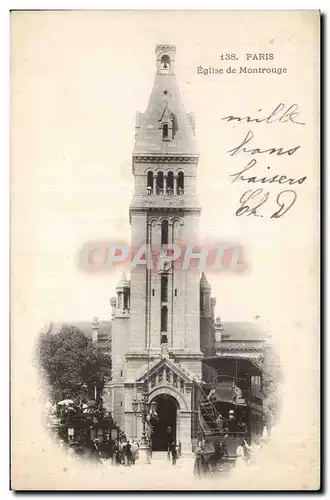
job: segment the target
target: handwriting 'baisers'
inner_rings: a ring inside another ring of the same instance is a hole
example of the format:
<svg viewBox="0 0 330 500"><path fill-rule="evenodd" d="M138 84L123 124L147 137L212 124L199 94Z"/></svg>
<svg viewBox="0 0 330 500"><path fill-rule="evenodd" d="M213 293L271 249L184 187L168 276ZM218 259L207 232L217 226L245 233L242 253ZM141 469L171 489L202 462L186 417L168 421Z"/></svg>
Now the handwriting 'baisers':
<svg viewBox="0 0 330 500"><path fill-rule="evenodd" d="M292 177L271 171L272 167L269 165L259 165L259 156L276 157L285 159L285 167L290 157L300 152L301 146L297 144L291 147L275 146L260 147L260 144L256 145L256 139L252 130L248 130L243 138L238 145L225 152L231 157L258 156L258 161L255 157L247 163L243 168L238 171L228 174L232 178L231 183L239 182L248 183L300 185L306 181L307 176ZM266 125L276 122L280 124L305 125L303 121L298 121L299 113L299 108L296 103L286 107L282 102L274 108L272 112L263 117L255 118L248 116L243 117L231 115L221 118L227 122L234 125L247 122L250 126L263 124ZM246 191L240 198L241 205L236 212L236 216L247 215L252 215L262 217L264 216L256 210L266 203L270 196L271 192L264 192L263 189ZM277 192L276 204L281 208L270 217L273 218L278 218L284 215L295 204L297 197L297 193L292 190ZM283 194L290 195L289 203L285 203ZM247 200L250 202L255 199L254 205L246 205Z"/></svg>

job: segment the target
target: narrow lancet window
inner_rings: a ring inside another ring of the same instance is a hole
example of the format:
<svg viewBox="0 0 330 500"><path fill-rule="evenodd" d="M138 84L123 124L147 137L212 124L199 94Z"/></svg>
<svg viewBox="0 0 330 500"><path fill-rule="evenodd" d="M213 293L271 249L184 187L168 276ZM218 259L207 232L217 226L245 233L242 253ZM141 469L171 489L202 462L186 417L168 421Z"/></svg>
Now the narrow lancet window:
<svg viewBox="0 0 330 500"><path fill-rule="evenodd" d="M174 179L173 172L169 172L167 176L167 192L166 194L172 195L174 191Z"/></svg>
<svg viewBox="0 0 330 500"><path fill-rule="evenodd" d="M168 124L164 124L162 127L163 140L165 140L169 139L169 131Z"/></svg>
<svg viewBox="0 0 330 500"><path fill-rule="evenodd" d="M167 220L163 220L161 226L161 244L163 245L167 245L168 243L168 239L169 225Z"/></svg>
<svg viewBox="0 0 330 500"><path fill-rule="evenodd" d="M179 195L184 193L184 176L183 172L179 172L178 176L178 180L177 185L178 193Z"/></svg>
<svg viewBox="0 0 330 500"><path fill-rule="evenodd" d="M166 274L162 274L161 277L161 301L163 302L167 302L168 300L168 277Z"/></svg>
<svg viewBox="0 0 330 500"><path fill-rule="evenodd" d="M152 194L153 190L153 172L149 171L147 175L147 190L148 194Z"/></svg>
<svg viewBox="0 0 330 500"><path fill-rule="evenodd" d="M157 194L163 194L163 189L164 183L163 172L158 172L156 180Z"/></svg>

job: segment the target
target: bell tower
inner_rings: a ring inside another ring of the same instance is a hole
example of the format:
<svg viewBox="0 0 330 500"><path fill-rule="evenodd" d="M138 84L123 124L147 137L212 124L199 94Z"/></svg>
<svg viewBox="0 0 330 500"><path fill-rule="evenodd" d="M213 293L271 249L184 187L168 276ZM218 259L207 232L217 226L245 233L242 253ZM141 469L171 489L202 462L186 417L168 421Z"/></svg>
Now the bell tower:
<svg viewBox="0 0 330 500"><path fill-rule="evenodd" d="M157 45L155 50L156 56L157 74L163 75L168 74L175 74L174 68L175 60L175 52L176 50L174 45Z"/></svg>
<svg viewBox="0 0 330 500"><path fill-rule="evenodd" d="M143 244L149 245L153 253L153 269L148 269L141 264L131 270L130 309L130 330L127 357L127 372L129 378L133 378L136 368L146 363L147 357L154 359L165 353L175 362L179 363L193 375L200 376L201 369L200 332L200 297L199 288L200 272L191 269L182 270L182 261L177 261L161 269L157 269L157 255L163 245L174 243L181 245L192 244L197 245L198 223L201 210L196 193L196 175L199 155L197 151L195 139L195 124L193 115L185 112L176 80L175 69L175 45L157 45L155 50L156 58L156 73L154 83L146 110L143 114L138 112L136 116L136 130L132 166L134 181L134 195L130 207L130 215L132 247L137 249Z"/></svg>
<svg viewBox="0 0 330 500"><path fill-rule="evenodd" d="M197 246L198 224L201 210L196 193L196 176L199 157L195 140L195 123L194 116L185 112L176 80L175 69L175 46L162 44L155 47L155 80L145 112L136 114L135 142L132 160L132 171L134 179L134 192L129 211L131 230L131 246L133 250L145 249L139 263L133 263L129 282L124 275L116 288L117 297L111 299L112 317L112 347L113 377L109 387L109 405L115 420L129 438L144 436L142 423L135 413L137 400L147 397L149 403L157 406L159 420L153 436L152 445L154 450L167 450L167 428L171 427L173 436L182 443L182 450L189 451L196 440L196 400L194 396L194 380L202 377L202 358L200 332L200 271L183 265L183 260L179 259L159 265L160 252L167 245L175 244L183 250L187 244Z"/></svg>

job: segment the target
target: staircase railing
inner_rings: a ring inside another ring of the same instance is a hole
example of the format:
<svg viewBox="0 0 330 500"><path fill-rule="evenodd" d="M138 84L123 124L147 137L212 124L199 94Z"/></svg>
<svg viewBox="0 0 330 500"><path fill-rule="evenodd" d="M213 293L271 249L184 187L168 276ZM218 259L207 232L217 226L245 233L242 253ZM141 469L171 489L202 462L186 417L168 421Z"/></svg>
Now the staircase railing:
<svg viewBox="0 0 330 500"><path fill-rule="evenodd" d="M205 392L200 384L198 384L199 386L203 401L199 403L198 413L199 421L201 427L205 435L216 434L222 432L218 427L217 420L220 415L219 413L211 401L209 401Z"/></svg>

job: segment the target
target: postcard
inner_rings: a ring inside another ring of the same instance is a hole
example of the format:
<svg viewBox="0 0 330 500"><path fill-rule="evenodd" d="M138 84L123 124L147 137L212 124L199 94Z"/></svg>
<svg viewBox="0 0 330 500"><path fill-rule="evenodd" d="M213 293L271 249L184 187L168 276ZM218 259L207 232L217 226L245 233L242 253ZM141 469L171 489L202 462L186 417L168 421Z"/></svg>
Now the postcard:
<svg viewBox="0 0 330 500"><path fill-rule="evenodd" d="M320 107L320 11L110 11L12 11L11 16L11 486L12 490L100 490L107 491L137 490L317 491L320 487L320 364L319 289Z"/></svg>

